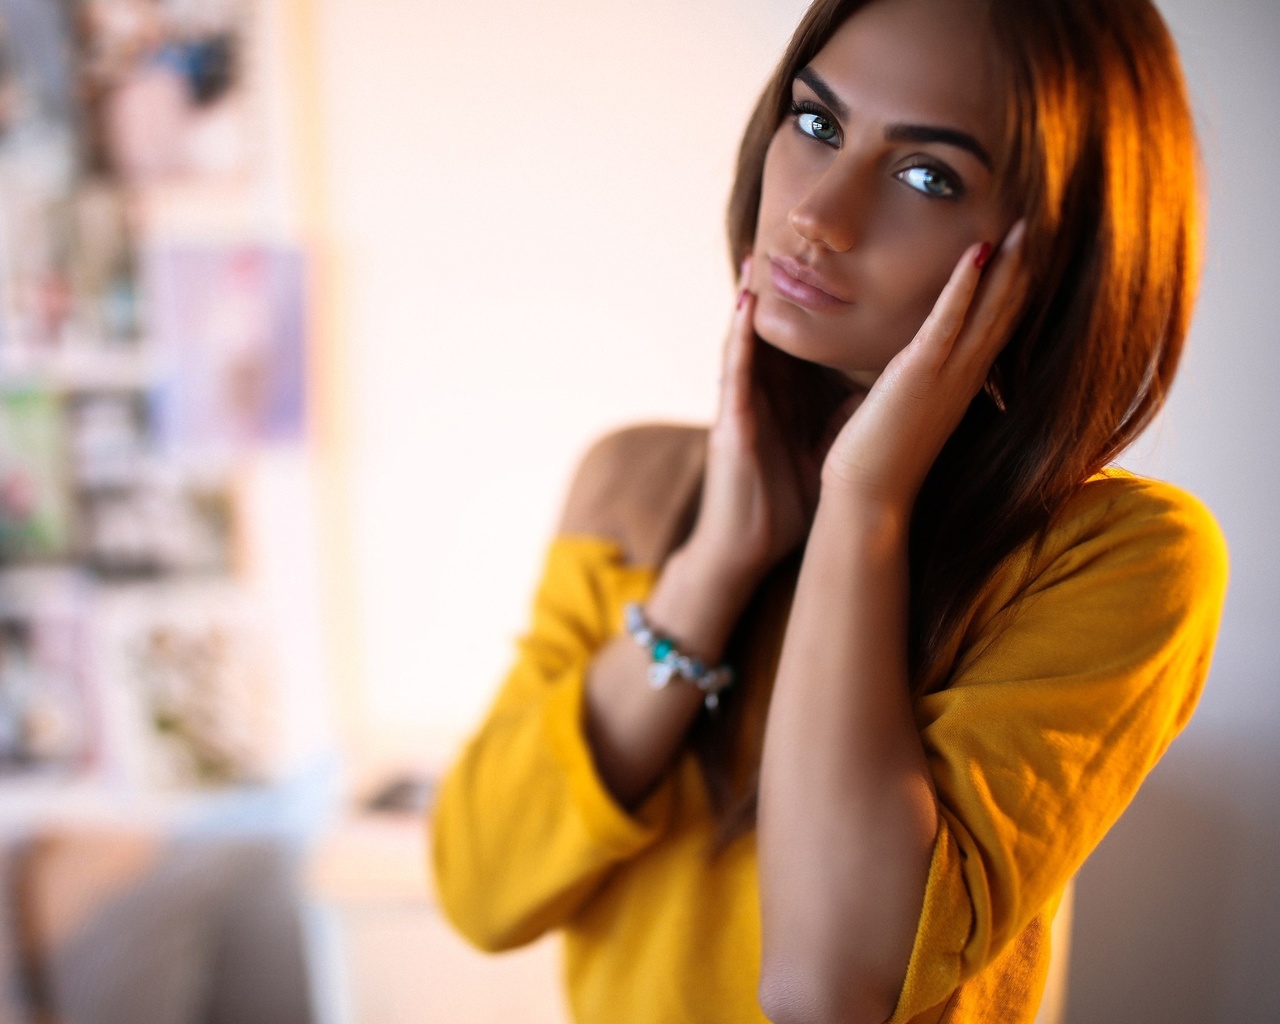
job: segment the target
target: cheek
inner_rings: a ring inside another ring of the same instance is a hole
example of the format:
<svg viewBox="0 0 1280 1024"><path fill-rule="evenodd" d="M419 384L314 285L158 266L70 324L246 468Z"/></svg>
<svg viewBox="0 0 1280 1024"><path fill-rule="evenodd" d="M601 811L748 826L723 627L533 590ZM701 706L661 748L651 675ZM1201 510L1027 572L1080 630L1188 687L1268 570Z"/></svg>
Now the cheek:
<svg viewBox="0 0 1280 1024"><path fill-rule="evenodd" d="M967 243L956 246L955 259L950 258L952 246L940 246L936 238L931 246L914 246L877 261L865 281L866 289L864 302L853 310L846 326L850 364L877 373L900 351L910 343L933 309ZM931 248L935 250L928 258L920 257Z"/></svg>
<svg viewBox="0 0 1280 1024"><path fill-rule="evenodd" d="M950 276L955 263L948 261L937 261L926 267L914 266L915 274L910 277L904 273L900 279L901 284L893 304L898 312L897 320L908 327L912 336L916 332L930 313Z"/></svg>
<svg viewBox="0 0 1280 1024"><path fill-rule="evenodd" d="M877 291L885 298L884 308L901 331L907 332L906 344L928 316L955 269L959 260L972 241L972 232L964 232L953 238L934 238L900 252L894 260L886 262L880 269Z"/></svg>
<svg viewBox="0 0 1280 1024"><path fill-rule="evenodd" d="M762 171L761 195L757 217L756 246L762 246L769 236L783 230L789 230L788 213L803 198L805 187L802 168L797 167L793 154L788 152L787 140L782 137L783 128L779 128L767 149Z"/></svg>

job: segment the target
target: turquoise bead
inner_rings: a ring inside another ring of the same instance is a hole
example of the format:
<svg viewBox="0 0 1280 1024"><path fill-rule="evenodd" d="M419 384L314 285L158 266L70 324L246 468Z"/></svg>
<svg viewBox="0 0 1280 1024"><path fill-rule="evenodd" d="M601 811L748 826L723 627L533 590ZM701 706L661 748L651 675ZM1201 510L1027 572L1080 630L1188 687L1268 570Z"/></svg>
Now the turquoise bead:
<svg viewBox="0 0 1280 1024"><path fill-rule="evenodd" d="M674 645L669 639L661 639L653 646L653 660L662 661L674 650Z"/></svg>

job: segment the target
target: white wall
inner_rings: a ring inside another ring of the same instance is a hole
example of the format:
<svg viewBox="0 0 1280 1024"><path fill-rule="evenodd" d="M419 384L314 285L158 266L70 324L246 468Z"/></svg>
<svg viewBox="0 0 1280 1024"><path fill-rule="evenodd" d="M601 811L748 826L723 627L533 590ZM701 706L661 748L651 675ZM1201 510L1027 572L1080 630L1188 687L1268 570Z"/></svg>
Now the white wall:
<svg viewBox="0 0 1280 1024"><path fill-rule="evenodd" d="M470 5L454 0L314 0L319 17L329 229L343 260L340 338L346 346L356 622L368 720L390 745L440 759L482 711L506 663L572 462L592 437L613 424L648 418L705 419L712 407L718 348L731 297L721 223L736 141L752 99L804 4L797 0L629 0ZM1182 47L1202 124L1211 185L1209 262L1189 354L1166 418L1126 462L1194 490L1218 513L1233 551L1233 580L1217 659L1199 714L1081 877L1070 1011L1076 1023L1280 1020L1280 794L1278 640L1280 558L1264 517L1278 507L1280 207L1275 180L1280 163L1280 10L1273 0L1164 0Z"/></svg>
<svg viewBox="0 0 1280 1024"><path fill-rule="evenodd" d="M342 334L348 349L356 607L368 712L375 731L439 756L473 725L507 664L572 465L590 440L611 425L649 418L705 419L713 407L719 347L733 297L721 223L738 137L753 100L800 12L800 5L712 0L463 4L318 0L331 232L345 266Z"/></svg>

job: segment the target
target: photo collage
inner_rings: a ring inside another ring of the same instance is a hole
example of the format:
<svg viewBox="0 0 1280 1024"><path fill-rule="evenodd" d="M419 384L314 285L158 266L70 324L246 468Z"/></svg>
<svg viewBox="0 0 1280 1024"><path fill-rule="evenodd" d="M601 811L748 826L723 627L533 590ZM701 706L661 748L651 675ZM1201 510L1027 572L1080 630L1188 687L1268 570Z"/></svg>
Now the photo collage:
<svg viewBox="0 0 1280 1024"><path fill-rule="evenodd" d="M158 230L148 213L158 193L198 206L205 194L253 190L258 172L258 126L245 70L251 0L0 0L0 776L109 772L119 768L140 785L199 786L257 781L270 771L272 654L247 589L239 584L237 477L244 460L265 446L299 446L305 441L305 261L301 250L240 231L234 238L184 238Z"/></svg>

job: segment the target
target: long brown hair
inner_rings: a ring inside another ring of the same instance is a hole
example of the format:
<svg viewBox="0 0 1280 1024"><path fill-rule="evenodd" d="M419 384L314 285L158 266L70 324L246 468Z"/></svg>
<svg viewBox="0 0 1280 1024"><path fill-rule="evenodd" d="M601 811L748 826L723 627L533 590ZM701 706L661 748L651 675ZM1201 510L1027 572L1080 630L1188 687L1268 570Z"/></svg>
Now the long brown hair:
<svg viewBox="0 0 1280 1024"><path fill-rule="evenodd" d="M1028 225L1027 253L1033 282L1020 323L994 366L988 388L975 399L929 474L912 514L908 648L913 690L918 693L945 685L975 603L997 570L1019 546L1037 542L1083 481L1106 465L1142 431L1166 399L1183 347L1199 275L1200 211L1197 146L1179 59L1165 24L1149 0L984 0L993 40L1004 59L1007 79L1007 134L1001 184ZM734 268L753 248L766 150L789 108L792 80L865 0L816 0L806 13L755 108L742 141L728 211L729 250ZM738 716L726 715L724 722L707 724L693 737L725 834L737 834L754 819L754 782L731 800L725 761ZM792 367L790 380L811 380L815 405L829 405L827 376Z"/></svg>

